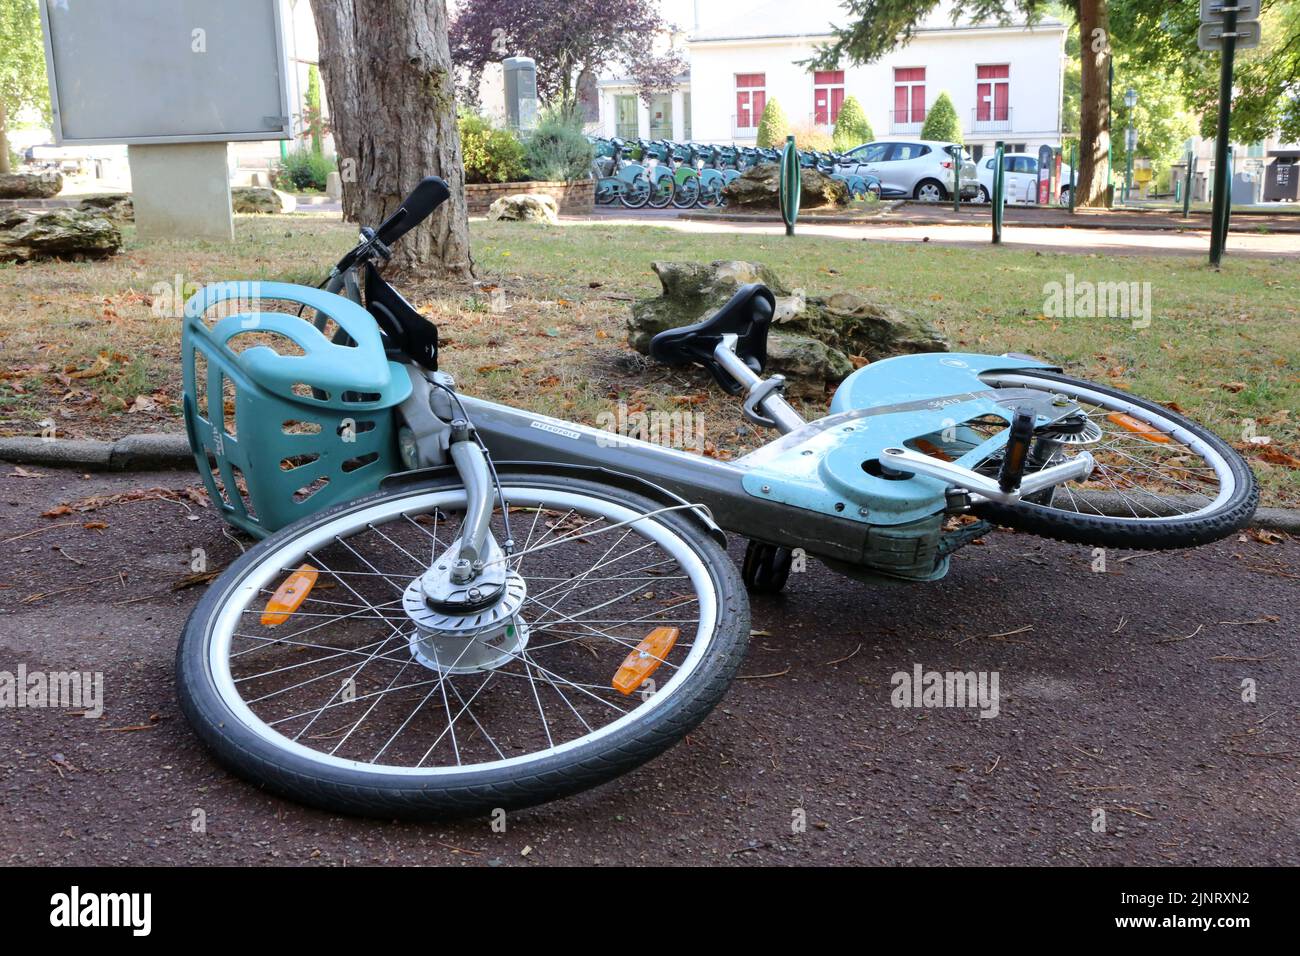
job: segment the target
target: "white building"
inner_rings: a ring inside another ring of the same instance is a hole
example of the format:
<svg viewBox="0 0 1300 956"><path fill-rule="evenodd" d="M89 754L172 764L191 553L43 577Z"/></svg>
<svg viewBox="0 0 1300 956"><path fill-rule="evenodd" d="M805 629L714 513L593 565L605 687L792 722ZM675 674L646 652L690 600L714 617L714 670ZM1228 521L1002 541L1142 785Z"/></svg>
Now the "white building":
<svg viewBox="0 0 1300 956"><path fill-rule="evenodd" d="M724 5L696 3L696 21L681 38L691 69L669 92L645 104L626 80L602 79L600 131L607 136L686 139L719 143L753 144L764 103L775 97L793 126L815 125L830 130L845 96L854 95L864 108L878 139L918 137L928 110L941 92L947 92L955 105L965 140L976 158L1000 139L1011 149L1036 150L1041 144L1060 145L1065 23L1048 17L1034 25L954 22L946 3L921 24L912 40L874 63L816 72L801 64L831 40L831 25L845 23L848 15L837 0L734 0Z"/></svg>

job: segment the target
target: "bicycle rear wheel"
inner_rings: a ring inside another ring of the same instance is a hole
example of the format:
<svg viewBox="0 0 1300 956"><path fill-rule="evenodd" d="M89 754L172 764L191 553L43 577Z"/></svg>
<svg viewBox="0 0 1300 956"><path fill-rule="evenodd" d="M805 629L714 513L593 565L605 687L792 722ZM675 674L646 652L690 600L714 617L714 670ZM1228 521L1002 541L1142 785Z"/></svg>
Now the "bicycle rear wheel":
<svg viewBox="0 0 1300 956"><path fill-rule="evenodd" d="M972 506L972 512L991 521L1053 539L1082 544L1137 549L1172 549L1197 546L1225 537L1248 524L1258 504L1259 492L1254 476L1241 456L1213 432L1158 404L1108 387L1047 372L1026 370L985 377L996 387L1037 389L1064 396L1081 409L1075 420L1036 432L1030 467L1046 467L1061 461L1063 455L1082 450L1092 453L1097 466L1084 482L1059 485L1044 494L1012 504L986 500ZM1003 462L999 453L975 469L996 476ZM975 443L986 436L976 427ZM1005 426L992 422L986 427L998 429Z"/></svg>

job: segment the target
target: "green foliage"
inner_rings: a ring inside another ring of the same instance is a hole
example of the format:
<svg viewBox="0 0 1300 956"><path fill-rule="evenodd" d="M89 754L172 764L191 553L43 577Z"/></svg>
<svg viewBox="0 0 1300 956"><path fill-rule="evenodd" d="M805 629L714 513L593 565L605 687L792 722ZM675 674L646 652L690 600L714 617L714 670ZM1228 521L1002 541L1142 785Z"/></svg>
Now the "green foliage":
<svg viewBox="0 0 1300 956"><path fill-rule="evenodd" d="M944 141L961 144L963 141L960 122L952 100L946 91L942 91L930 108L920 134L921 139Z"/></svg>
<svg viewBox="0 0 1300 956"><path fill-rule="evenodd" d="M1118 53L1115 60L1115 78L1114 117L1112 127L1112 146L1113 168L1118 176L1126 169L1127 157L1125 131L1131 123L1137 132L1137 149L1134 156L1149 159L1157 176L1174 162L1181 161L1186 140L1196 132L1196 121L1187 104L1176 75L1132 53ZM1130 87L1139 93L1138 103L1131 114L1124 102L1123 91Z"/></svg>
<svg viewBox="0 0 1300 956"><path fill-rule="evenodd" d="M547 110L526 143L527 167L533 179L541 181L572 181L589 178L594 155L594 148L583 132L583 119L575 111Z"/></svg>
<svg viewBox="0 0 1300 956"><path fill-rule="evenodd" d="M833 146L836 151L844 152L875 139L872 128L860 103L854 96L848 95L843 102L835 124L833 136Z"/></svg>
<svg viewBox="0 0 1300 956"><path fill-rule="evenodd" d="M1260 16L1263 40L1259 49L1238 51L1235 64L1231 138L1236 143L1256 143L1276 133L1284 143L1300 139L1300 102L1294 82L1300 74L1300 0L1262 0ZM1199 6L1189 3L1173 4L1156 0L1110 0L1111 28L1117 50L1141 62L1146 69L1175 79L1193 114L1200 120L1200 134L1213 137L1216 128L1220 55L1196 49Z"/></svg>
<svg viewBox="0 0 1300 956"><path fill-rule="evenodd" d="M493 127L487 119L475 113L462 113L458 121L466 184L515 182L527 179L527 167L524 147L517 137L509 131Z"/></svg>
<svg viewBox="0 0 1300 956"><path fill-rule="evenodd" d="M43 42L37 0L0 0L0 94L11 122L20 109L38 108L47 122L50 117L50 106L46 76Z"/></svg>
<svg viewBox="0 0 1300 956"><path fill-rule="evenodd" d="M320 76L318 65L310 64L308 71L308 82L306 94L305 113L304 117L310 133L312 152L319 155L323 152L323 144L324 124L321 103Z"/></svg>
<svg viewBox="0 0 1300 956"><path fill-rule="evenodd" d="M783 146L787 137L791 132L790 125L776 98L769 98L766 102L757 130L756 145L761 148L778 147Z"/></svg>
<svg viewBox="0 0 1300 956"><path fill-rule="evenodd" d="M818 151L822 152L831 151L834 147L833 136L817 126L805 124L791 130L796 140L796 145L799 150Z"/></svg>
<svg viewBox="0 0 1300 956"><path fill-rule="evenodd" d="M295 149L287 154L284 160L276 166L273 172L272 180L276 188L287 191L325 190L327 175L338 167L333 158L327 157L308 149Z"/></svg>

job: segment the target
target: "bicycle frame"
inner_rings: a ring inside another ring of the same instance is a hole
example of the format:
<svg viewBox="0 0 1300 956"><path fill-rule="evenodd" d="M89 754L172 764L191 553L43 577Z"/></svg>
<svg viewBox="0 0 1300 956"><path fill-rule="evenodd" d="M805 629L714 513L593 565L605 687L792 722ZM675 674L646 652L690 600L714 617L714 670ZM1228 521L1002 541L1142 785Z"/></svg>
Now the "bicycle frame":
<svg viewBox="0 0 1300 956"><path fill-rule="evenodd" d="M724 461L460 394L450 375L407 366L412 393L397 409L410 434L403 462L410 470L456 468L478 514L490 513L494 486L484 479L481 449L454 434L466 418L499 468L595 469L608 479L636 479L669 507L699 508L700 519L774 546L800 549L846 572L914 581L938 579L948 570L943 519L981 499L1012 501L1070 480L1083 480L1094 466L1086 451L1029 475L1010 493L973 467L1005 446L1007 428L953 462L907 447L914 438L992 414L1009 422L1014 408L1031 406L1040 422L1062 419L1071 409L1038 390L993 386L1017 370L1053 368L1027 358L944 354L906 356L869 365L844 380L827 417L806 423L782 397L780 376L762 380L734 354L735 337L727 336L713 356L743 386L745 415L753 422L780 431L783 436L735 462ZM361 303L358 284L349 270L332 279L326 288ZM873 459L886 475L873 477L865 469ZM469 551L482 555L484 542L465 542ZM410 480L410 473L391 476L390 481Z"/></svg>

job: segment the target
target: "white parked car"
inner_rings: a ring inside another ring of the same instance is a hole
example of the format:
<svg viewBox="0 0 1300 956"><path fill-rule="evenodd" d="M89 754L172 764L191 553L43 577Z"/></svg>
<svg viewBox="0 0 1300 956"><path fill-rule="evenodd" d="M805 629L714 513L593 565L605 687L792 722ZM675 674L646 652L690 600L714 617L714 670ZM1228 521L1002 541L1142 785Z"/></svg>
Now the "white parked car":
<svg viewBox="0 0 1300 956"><path fill-rule="evenodd" d="M909 140L905 141L875 141L855 148L844 154L847 161L839 168L852 174L876 176L880 180L882 198L910 198L926 201L941 201L949 198L953 182L953 160L948 148L957 144L939 141ZM960 175L962 199L977 199L979 187L975 165L963 147Z"/></svg>
<svg viewBox="0 0 1300 956"><path fill-rule="evenodd" d="M1037 203L1038 189L1038 161L1035 155L1019 153L1005 153L1003 157L1006 183L1005 198L1008 203ZM982 157L978 165L979 202L989 202L993 189L994 155ZM1067 163L1061 163L1061 186L1059 203L1068 206L1071 177L1071 169Z"/></svg>

